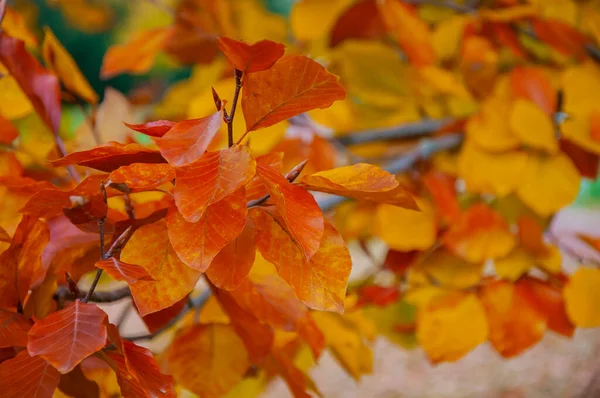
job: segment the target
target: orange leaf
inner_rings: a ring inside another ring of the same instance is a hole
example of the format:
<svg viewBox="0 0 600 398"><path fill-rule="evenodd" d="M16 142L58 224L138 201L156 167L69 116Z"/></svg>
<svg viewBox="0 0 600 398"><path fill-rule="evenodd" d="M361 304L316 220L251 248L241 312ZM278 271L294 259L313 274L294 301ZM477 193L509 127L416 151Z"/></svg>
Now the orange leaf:
<svg viewBox="0 0 600 398"><path fill-rule="evenodd" d="M547 283L540 280L529 277L516 282L518 284L531 293L537 305L547 318L548 328L560 334L568 337L572 337L575 329L575 327L568 318L561 289L552 286Z"/></svg>
<svg viewBox="0 0 600 398"><path fill-rule="evenodd" d="M244 86L242 96L242 105L247 131L251 131L271 126L303 112L318 108L328 108L334 101L344 99L346 95L344 90L338 82L338 77L330 73L322 66L315 61L305 56L287 56L282 58L269 70L248 75L244 80Z"/></svg>
<svg viewBox="0 0 600 398"><path fill-rule="evenodd" d="M505 256L512 250L516 243L516 239L510 232L508 228L508 224L504 218L486 205L481 203L474 205L464 212L460 220L450 226L443 238L444 243L456 254L474 263L481 262L489 258L495 258Z"/></svg>
<svg viewBox="0 0 600 398"><path fill-rule="evenodd" d="M50 162L56 167L76 164L107 172L111 172L122 166L126 166L135 163L166 163L160 152L135 143L127 144L122 144L112 141L88 150L71 153L64 157Z"/></svg>
<svg viewBox="0 0 600 398"><path fill-rule="evenodd" d="M391 174L371 164L361 163L350 166L347 166L303 176L298 184L308 190L325 192L361 200L368 200L380 203L387 203L402 207L419 210L417 205L413 198L404 187L401 187L397 179Z"/></svg>
<svg viewBox="0 0 600 398"><path fill-rule="evenodd" d="M590 136L595 142L600 143L600 108L596 108L591 112L590 119Z"/></svg>
<svg viewBox="0 0 600 398"><path fill-rule="evenodd" d="M255 160L251 157L248 146L235 146L230 148L215 152L207 152L198 160L188 165L176 169L177 182L174 191L174 198L180 213L187 221L193 223L200 220L208 206L221 200L247 183L254 176L256 169Z"/></svg>
<svg viewBox="0 0 600 398"><path fill-rule="evenodd" d="M47 270L42 262L42 256L50 238L49 230L45 222L35 217L24 216L18 226L12 239L10 247L0 254L0 308L15 308L19 302L24 306L31 289L38 286L44 280Z"/></svg>
<svg viewBox="0 0 600 398"><path fill-rule="evenodd" d="M173 31L168 28L158 28L140 32L125 44L111 46L105 53L100 73L101 78L106 79L124 73L142 74L146 72L151 68L158 53L162 50Z"/></svg>
<svg viewBox="0 0 600 398"><path fill-rule="evenodd" d="M286 178L270 167L258 165L257 170L258 175L267 187L273 201L285 223L287 230L294 239L306 259L310 259L318 250L323 236L324 226L323 214L313 196L304 189L295 185L290 183Z"/></svg>
<svg viewBox="0 0 600 398"><path fill-rule="evenodd" d="M233 66L244 73L252 73L266 70L271 68L279 58L283 56L285 49L285 45L268 40L263 40L251 45L226 37L218 37L218 46Z"/></svg>
<svg viewBox="0 0 600 398"><path fill-rule="evenodd" d="M6 310L0 309L0 348L18 346L26 346L28 338L27 334L32 324L30 320L22 314L11 312Z"/></svg>
<svg viewBox="0 0 600 398"><path fill-rule="evenodd" d="M118 259L112 257L108 259L96 262L95 266L105 271L117 281L125 281L129 284L133 284L139 280L153 280L152 278L144 268L140 266L123 262Z"/></svg>
<svg viewBox="0 0 600 398"><path fill-rule="evenodd" d="M399 292L398 287L394 286L389 287L385 287L377 285L367 285L360 289L357 293L359 297L356 306L374 305L384 307L397 301L399 297Z"/></svg>
<svg viewBox="0 0 600 398"><path fill-rule="evenodd" d="M489 340L496 350L504 357L511 357L517 355L538 342L542 338L547 326L546 318L536 303L534 298L523 285L502 281L495 281L485 286L481 294L481 299L485 307L490 327L490 333Z"/></svg>
<svg viewBox="0 0 600 398"><path fill-rule="evenodd" d="M256 164L270 167L281 173L283 169L283 164L284 152L273 152L257 157L256 160ZM262 182L259 176L255 176L245 187L247 200L256 200L268 194L268 189Z"/></svg>
<svg viewBox="0 0 600 398"><path fill-rule="evenodd" d="M460 206L457 199L455 184L455 179L450 177L449 175L438 172L430 172L423 176L423 181L427 189L431 195L437 207L437 210L448 224L456 221L460 218L461 212Z"/></svg>
<svg viewBox="0 0 600 398"><path fill-rule="evenodd" d="M128 263L136 264L144 268L154 280L152 281L139 280L130 286L133 298L141 316L156 312L173 305L187 295L195 286L201 274L190 268L180 261L168 238L166 221L161 220L152 224L144 225L137 230L124 248L121 254L121 260Z"/></svg>
<svg viewBox="0 0 600 398"><path fill-rule="evenodd" d="M281 226L272 215L260 210L254 210L249 213L255 222L257 229L257 246L265 259L276 266L279 274L294 290L299 298L310 308L342 313L344 306L343 299L345 294L348 277L351 269L351 261L349 253L341 236L329 223L325 223L323 236L317 251L308 261L295 242Z"/></svg>
<svg viewBox="0 0 600 398"><path fill-rule="evenodd" d="M586 50L585 45L591 41L588 38L574 28L558 20L543 20L535 18L531 22L532 27L536 35L539 40L548 44L558 51L566 55L570 55L574 56L578 59L583 59L586 55Z"/></svg>
<svg viewBox="0 0 600 398"><path fill-rule="evenodd" d="M174 168L167 164L159 163L155 164L147 163L136 163L126 166L122 166L111 172L108 178L110 185L119 190L126 192L139 192L156 188L175 179L175 172ZM125 187L120 186L122 183Z"/></svg>
<svg viewBox="0 0 600 398"><path fill-rule="evenodd" d="M375 0L364 0L355 3L348 8L338 19L331 31L329 46L334 47L346 40L357 39L383 39L386 35L386 29Z"/></svg>
<svg viewBox="0 0 600 398"><path fill-rule="evenodd" d="M526 67L517 67L511 71L510 80L512 92L515 97L529 100L537 105L546 113L551 116L557 110L557 94L553 87L551 82L545 73L540 68Z"/></svg>
<svg viewBox="0 0 600 398"><path fill-rule="evenodd" d="M162 137L156 138L154 140L164 158L174 167L178 167L187 165L199 159L203 155L223 123L223 112L219 111L209 116L198 119L185 120L177 123L168 130Z"/></svg>
<svg viewBox="0 0 600 398"><path fill-rule="evenodd" d="M294 397L295 398L311 398L311 395L306 392L306 389L310 387L314 389L314 382L296 366L290 357L282 350L274 349L272 352L272 356L275 367L278 372L288 386ZM317 396L321 396L321 394L317 394Z"/></svg>
<svg viewBox="0 0 600 398"><path fill-rule="evenodd" d="M178 334L168 350L167 355L168 366L176 381L184 387L196 394L201 398L210 398L223 396L241 380L251 364L244 345L231 326L227 325L211 324L213 325L196 325L184 330ZM194 366L190 366L193 362Z"/></svg>
<svg viewBox="0 0 600 398"><path fill-rule="evenodd" d="M161 137L165 135L173 126L178 123L166 120L159 120L157 121L153 121L141 124L131 124L123 122L127 127L138 132L154 137Z"/></svg>
<svg viewBox="0 0 600 398"><path fill-rule="evenodd" d="M38 355L45 359L59 371L64 374L69 372L86 358L99 350L105 345L107 337L107 326L108 319L106 314L94 304L85 304L78 299L61 310L35 323L29 332L29 340L27 348L30 355Z"/></svg>
<svg viewBox="0 0 600 398"><path fill-rule="evenodd" d="M397 0L386 0L379 3L380 12L388 32L393 35L411 63L417 66L426 66L436 64L436 54L432 44L431 33L427 24L418 15L413 8Z"/></svg>
<svg viewBox="0 0 600 398"><path fill-rule="evenodd" d="M240 284L245 280L254 263L256 250L255 243L255 229L253 225L247 223L241 233L234 240L230 242L215 256L208 269L206 274L212 283L220 289L231 290L237 289Z"/></svg>
<svg viewBox="0 0 600 398"><path fill-rule="evenodd" d="M0 388L4 397L9 398L23 398L27 397L50 398L54 396L54 392L60 381L60 373L42 358L37 356L31 357L25 349L19 353L16 357L5 361L0 364Z"/></svg>
<svg viewBox="0 0 600 398"><path fill-rule="evenodd" d="M3 33L0 33L0 61L8 70L10 74L16 81L33 105L36 111L48 127L54 134L58 134L59 130L61 114L60 95L60 88L58 80L55 76L42 67L40 64L25 48L24 42L10 37Z"/></svg>
<svg viewBox="0 0 600 398"><path fill-rule="evenodd" d="M19 133L18 129L7 119L0 115L0 144L9 145L18 137Z"/></svg>
<svg viewBox="0 0 600 398"><path fill-rule="evenodd" d="M548 250L543 237L544 230L533 217L523 215L519 217L517 222L518 226L520 244L527 250L536 255L542 255L547 254Z"/></svg>
<svg viewBox="0 0 600 398"><path fill-rule="evenodd" d="M190 267L201 272L205 272L220 251L241 234L246 222L247 211L245 194L243 188L230 194L221 200L207 207L199 220L193 223L187 222L174 206L170 208L167 217L167 226L171 243L180 260ZM227 266L232 267L233 263Z"/></svg>

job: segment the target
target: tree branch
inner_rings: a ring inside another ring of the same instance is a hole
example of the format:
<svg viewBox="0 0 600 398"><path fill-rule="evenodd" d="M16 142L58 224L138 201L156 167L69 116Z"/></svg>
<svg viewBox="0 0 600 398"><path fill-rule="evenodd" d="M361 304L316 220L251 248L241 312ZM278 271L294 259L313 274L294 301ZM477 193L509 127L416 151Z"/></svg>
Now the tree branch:
<svg viewBox="0 0 600 398"><path fill-rule="evenodd" d="M432 119L412 123L408 123L392 127L368 130L362 131L333 139L344 145L353 145L374 142L396 139L417 137L433 133L454 120L451 119Z"/></svg>
<svg viewBox="0 0 600 398"><path fill-rule="evenodd" d="M229 115L227 116L228 130L228 146L231 147L234 145L233 132L233 124L239 96L242 86L242 80L243 72L235 68L234 69L234 73L236 84L234 95Z"/></svg>
<svg viewBox="0 0 600 398"><path fill-rule="evenodd" d="M106 260L105 247L105 233L104 226L106 221L108 208L106 187L103 180L100 185L100 189L105 207L105 211L103 216L98 220L99 233L100 243L100 260ZM99 268L97 271L93 281L88 292L82 300L83 303L87 303L92 295L102 275L103 269Z"/></svg>
<svg viewBox="0 0 600 398"><path fill-rule="evenodd" d="M132 296L130 290L128 286L115 290L109 291L105 291L93 292L89 300L91 302L104 303L108 303L118 301L124 298ZM54 300L58 300L63 299L74 300L78 298L72 294L66 286L59 286L53 297ZM88 296L89 292L82 291L81 294L83 296Z"/></svg>

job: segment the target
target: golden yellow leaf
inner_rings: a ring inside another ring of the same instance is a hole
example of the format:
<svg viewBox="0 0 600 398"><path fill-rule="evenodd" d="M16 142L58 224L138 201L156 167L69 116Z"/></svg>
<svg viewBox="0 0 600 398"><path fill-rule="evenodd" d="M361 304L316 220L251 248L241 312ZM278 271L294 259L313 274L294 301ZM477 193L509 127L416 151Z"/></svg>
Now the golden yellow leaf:
<svg viewBox="0 0 600 398"><path fill-rule="evenodd" d="M433 300L426 308L420 308L417 318L417 338L432 363L436 363L448 361L456 361L480 344L486 341L488 337L488 324L484 308L477 296L470 293L451 293Z"/></svg>
<svg viewBox="0 0 600 398"><path fill-rule="evenodd" d="M457 56L460 45L466 25L473 19L468 16L454 16L441 20L435 27L432 33L432 45L438 57L443 61L451 60Z"/></svg>
<svg viewBox="0 0 600 398"><path fill-rule="evenodd" d="M574 1L570 0L528 0L528 2L536 7L540 16L544 17L546 19L558 20L566 23L572 26L577 26L578 16L581 16L578 6Z"/></svg>
<svg viewBox="0 0 600 398"><path fill-rule="evenodd" d="M301 41L308 41L320 39L324 37L328 37L330 31L340 15L352 2L351 0L333 0L324 2L320 0L302 0L294 3L290 15L290 22L292 33L295 39Z"/></svg>
<svg viewBox="0 0 600 398"><path fill-rule="evenodd" d="M523 175L528 165L528 155L520 151L512 151L504 153L488 153L479 149L471 143L467 142L462 148L458 160L458 173L465 181L467 190L474 193L491 193L500 196L505 196L516 190L522 182Z"/></svg>
<svg viewBox="0 0 600 398"><path fill-rule="evenodd" d="M324 126L332 129L336 133L343 133L352 130L355 122L354 112L351 101L347 98L345 99L334 102L329 108L312 110L308 112L309 116L316 122Z"/></svg>
<svg viewBox="0 0 600 398"><path fill-rule="evenodd" d="M20 118L29 114L33 111L33 106L14 78L6 75L6 71L0 62L0 102L2 105L0 108L0 116L10 120Z"/></svg>
<svg viewBox="0 0 600 398"><path fill-rule="evenodd" d="M496 97L490 97L483 102L479 113L470 118L466 126L466 132L468 139L473 141L482 150L494 152L502 152L519 148L519 139L511 130L509 125L510 103Z"/></svg>
<svg viewBox="0 0 600 398"><path fill-rule="evenodd" d="M47 67L58 76L68 90L79 96L90 104L95 104L98 100L98 96L82 73L77 65L71 56L58 40L49 27L44 28L45 36L42 48L42 54Z"/></svg>
<svg viewBox="0 0 600 398"><path fill-rule="evenodd" d="M565 286L563 291L567 313L570 320L576 325L580 327L596 327L600 326L600 308L598 304L600 301L600 270L596 268L585 268L581 267L570 278L569 282Z"/></svg>
<svg viewBox="0 0 600 398"><path fill-rule="evenodd" d="M535 259L528 252L521 248L517 248L506 257L494 260L494 264L497 276L512 281L516 280L522 275L528 272L535 264Z"/></svg>
<svg viewBox="0 0 600 398"><path fill-rule="evenodd" d="M558 150L558 143L552 120L543 110L533 103L527 100L521 99L517 99L514 103L510 115L510 127L515 136L518 137L523 144L532 148L542 150L551 153L556 153Z"/></svg>
<svg viewBox="0 0 600 398"><path fill-rule="evenodd" d="M34 47L38 45L37 37L28 29L26 21L22 16L10 7L6 7L5 14L2 23L2 30L10 36L23 41L29 46Z"/></svg>
<svg viewBox="0 0 600 398"><path fill-rule="evenodd" d="M286 42L289 34L288 25L284 17L280 15L269 12L265 9L264 3L260 0L246 0L244 1L231 1L231 6L237 19L236 20L236 26L239 38L249 43L253 43L267 38L270 40L278 42ZM236 37L235 33L223 31L222 34ZM224 1L216 3L227 3ZM260 24L255 22L260 20Z"/></svg>
<svg viewBox="0 0 600 398"><path fill-rule="evenodd" d="M481 279L481 275L483 268L483 263L470 263L460 258L445 250L441 249L436 251L424 259L425 260L417 266L442 286L448 288L464 289L476 285Z"/></svg>
<svg viewBox="0 0 600 398"><path fill-rule="evenodd" d="M569 157L562 153L556 155L545 157L531 157L518 190L517 194L521 200L537 213L543 216L548 216L573 202L578 195L581 178L577 169Z"/></svg>
<svg viewBox="0 0 600 398"><path fill-rule="evenodd" d="M562 255L560 249L555 246L547 246L547 253L537 255L536 257L537 265L549 272L555 274L560 272L562 268Z"/></svg>
<svg viewBox="0 0 600 398"><path fill-rule="evenodd" d="M436 226L435 215L431 207L427 202L421 200L417 202L422 211L415 211L391 205L384 204L379 206L376 211L374 219L373 234L383 240L390 248L401 251L418 250L423 250L428 248L435 243L437 228Z"/></svg>

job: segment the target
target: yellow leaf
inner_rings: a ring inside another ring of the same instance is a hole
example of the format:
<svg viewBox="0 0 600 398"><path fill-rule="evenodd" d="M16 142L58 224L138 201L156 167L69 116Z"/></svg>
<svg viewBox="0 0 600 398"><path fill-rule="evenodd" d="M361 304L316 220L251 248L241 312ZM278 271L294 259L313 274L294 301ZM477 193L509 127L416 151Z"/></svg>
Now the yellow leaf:
<svg viewBox="0 0 600 398"><path fill-rule="evenodd" d="M431 362L435 363L451 361L456 361L480 344L486 341L488 336L488 324L484 308L479 299L474 294L452 293L432 301L426 308L420 309L417 318L417 339L425 351Z"/></svg>
<svg viewBox="0 0 600 398"><path fill-rule="evenodd" d="M600 70L594 62L587 62L579 64L566 69L562 76L562 87L564 91L564 104L563 108L566 113L590 114L600 103Z"/></svg>
<svg viewBox="0 0 600 398"><path fill-rule="evenodd" d="M528 0L528 2L537 7L539 15L546 19L558 20L566 23L572 26L577 27L578 16L582 16L577 4L571 0Z"/></svg>
<svg viewBox="0 0 600 398"><path fill-rule="evenodd" d="M444 19L436 25L432 33L432 45L439 59L445 61L453 59L457 56L459 48L463 35L465 27L472 19L470 16L455 16Z"/></svg>
<svg viewBox="0 0 600 398"><path fill-rule="evenodd" d="M484 19L495 22L510 22L521 19L536 16L538 12L536 7L529 5L516 5L516 6L494 9L485 9L478 12L479 16Z"/></svg>
<svg viewBox="0 0 600 398"><path fill-rule="evenodd" d="M571 277L569 281L564 288L564 295L566 310L570 320L576 325L580 327L596 327L600 326L600 309L598 305L600 301L600 270L596 268L579 268Z"/></svg>
<svg viewBox="0 0 600 398"><path fill-rule="evenodd" d="M71 56L58 40L49 27L44 28L45 36L42 48L42 52L44 60L48 68L58 76L68 90L79 96L90 104L95 104L98 100L98 96L82 73L77 65Z"/></svg>
<svg viewBox="0 0 600 398"><path fill-rule="evenodd" d="M294 3L290 15L290 22L292 33L295 39L301 41L308 41L327 38L336 21L341 14L352 2L351 0L332 0L324 2L320 0L302 0Z"/></svg>
<svg viewBox="0 0 600 398"><path fill-rule="evenodd" d="M554 246L548 246L547 248L548 252L541 255L537 255L536 260L538 265L545 270L551 273L556 274L560 272L562 267L562 255L560 249Z"/></svg>
<svg viewBox="0 0 600 398"><path fill-rule="evenodd" d="M438 94L442 94L451 95L466 99L471 99L471 95L466 88L463 83L459 80L457 75L451 72L436 66L428 66L419 69L418 73L425 83L431 85L436 90Z"/></svg>
<svg viewBox="0 0 600 398"><path fill-rule="evenodd" d="M5 14L1 24L2 30L10 36L23 41L29 46L34 47L38 45L37 37L28 29L26 21L22 16L10 7L6 7Z"/></svg>
<svg viewBox="0 0 600 398"><path fill-rule="evenodd" d="M245 0L241 1L230 1L232 9L237 17L236 22L237 33L239 34L239 38L249 43L253 43L267 38L276 42L286 42L288 37L288 25L285 19L280 15L266 11L263 2L259 0ZM232 32L223 31L224 35L234 36ZM228 3L224 1L216 3ZM255 22L260 20L260 24Z"/></svg>
<svg viewBox="0 0 600 398"><path fill-rule="evenodd" d="M475 143L480 148L486 151L497 152L502 152L519 148L519 140L512 132L509 125L510 105L508 102L496 97L490 97L483 102L480 112L469 120L466 126L466 131L467 137Z"/></svg>
<svg viewBox="0 0 600 398"><path fill-rule="evenodd" d="M33 106L14 78L6 75L6 71L0 62L0 102L3 106L0 106L0 116L10 120L24 117L33 111Z"/></svg>
<svg viewBox="0 0 600 398"><path fill-rule="evenodd" d="M464 289L476 285L481 279L481 275L483 268L483 264L470 263L454 255L447 251L442 249L437 251L426 257L418 267L443 286L449 288Z"/></svg>
<svg viewBox="0 0 600 398"><path fill-rule="evenodd" d="M411 287L406 293L404 297L406 302L420 309L427 307L432 301L440 297L442 297L448 294L449 290L437 286L431 285L425 285L423 286L415 287ZM409 285L413 285L411 282Z"/></svg>
<svg viewBox="0 0 600 398"><path fill-rule="evenodd" d="M516 190L519 186L523 178L523 174L527 167L528 163L528 156L525 152L515 151L500 153L488 153L479 149L471 143L467 142L461 150L458 160L458 173L465 181L467 190L474 193L491 193L500 196L505 196Z"/></svg>
<svg viewBox="0 0 600 398"><path fill-rule="evenodd" d="M321 109L316 109L308 112L309 116L316 122L331 129L336 133L343 133L352 130L354 127L355 120L352 105L350 100L347 98L343 100L335 101L329 108Z"/></svg>
<svg viewBox="0 0 600 398"><path fill-rule="evenodd" d="M528 272L535 264L534 258L522 248L518 248L504 258L494 260L494 263L496 274L502 278L512 281L516 280L522 275Z"/></svg>
<svg viewBox="0 0 600 398"><path fill-rule="evenodd" d="M423 250L428 248L435 243L437 229L435 219L435 215L430 205L423 201L416 201L422 211L415 211L391 205L384 204L379 206L376 211L374 220L373 233L384 241L390 248L401 251L418 250Z"/></svg>
<svg viewBox="0 0 600 398"><path fill-rule="evenodd" d="M570 159L564 154L560 153L556 155L545 157L531 157L525 171L523 179L517 193L520 199L537 213L543 216L548 216L573 202L576 198L579 191L581 178L576 168Z"/></svg>
<svg viewBox="0 0 600 398"><path fill-rule="evenodd" d="M415 322L416 310L414 306L410 304L405 300L402 300L384 307L374 306L365 307L363 311L365 316L374 322L376 326L378 334L384 337L394 343L404 348L408 349L413 348L416 344L416 338L414 333L398 333L397 326L412 326Z"/></svg>
<svg viewBox="0 0 600 398"><path fill-rule="evenodd" d="M323 312L313 312L313 318L324 334L327 346L340 364L355 380L360 380L361 376L372 372L373 362L372 353L370 349L365 343L359 329L353 325L345 322L342 316L335 314Z"/></svg>
<svg viewBox="0 0 600 398"><path fill-rule="evenodd" d="M521 141L524 145L551 153L556 153L558 150L558 142L552 121L548 115L540 108L532 102L522 99L517 99L514 103L510 115L510 126L512 131Z"/></svg>

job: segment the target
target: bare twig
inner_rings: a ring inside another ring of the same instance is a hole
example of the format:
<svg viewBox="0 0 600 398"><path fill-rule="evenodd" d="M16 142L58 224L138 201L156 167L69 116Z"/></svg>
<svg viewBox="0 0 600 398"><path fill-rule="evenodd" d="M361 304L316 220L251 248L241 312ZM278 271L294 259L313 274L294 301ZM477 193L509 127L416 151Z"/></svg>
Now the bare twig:
<svg viewBox="0 0 600 398"><path fill-rule="evenodd" d="M107 194L105 185L103 180L100 185L100 189L103 199L105 207L105 211L103 216L98 220L99 233L100 243L100 260L106 260L105 247L105 233L104 226L106 221L107 215L108 204L107 203ZM88 292L82 300L84 303L88 302L98 284L102 274L103 269L99 268L97 271L93 281Z"/></svg>
<svg viewBox="0 0 600 398"><path fill-rule="evenodd" d="M367 130L354 133L334 139L336 141L344 145L352 145L383 141L388 140L417 137L433 133L449 123L451 123L453 119L434 119L432 120L425 120L413 123L408 123L397 126L386 128Z"/></svg>
<svg viewBox="0 0 600 398"><path fill-rule="evenodd" d="M242 80L243 72L234 67L234 74L236 82L236 85L231 107L229 114L227 117L228 129L228 144L230 148L234 145L233 134L233 124L239 96L242 86Z"/></svg>
<svg viewBox="0 0 600 398"><path fill-rule="evenodd" d="M150 340L165 332L173 326L187 314L190 310L194 309L198 309L204 306L208 300L211 295L211 291L212 290L208 289L203 292L197 297L190 300L190 305L185 306L180 312L179 314L169 321L169 323L164 326L153 333L134 336L123 336L123 338L132 341L146 340Z"/></svg>
<svg viewBox="0 0 600 398"><path fill-rule="evenodd" d="M462 5L449 0L405 0L405 2L410 4L419 5L425 4L443 7L462 13L476 13L476 7L471 7L466 5Z"/></svg>
<svg viewBox="0 0 600 398"><path fill-rule="evenodd" d="M128 286L115 290L109 291L99 291L93 292L89 300L90 302L107 303L118 301L124 298L132 296L130 290ZM69 290L67 286L59 286L53 297L54 300L73 300L79 298L73 295ZM81 296L87 296L89 292L81 291Z"/></svg>

